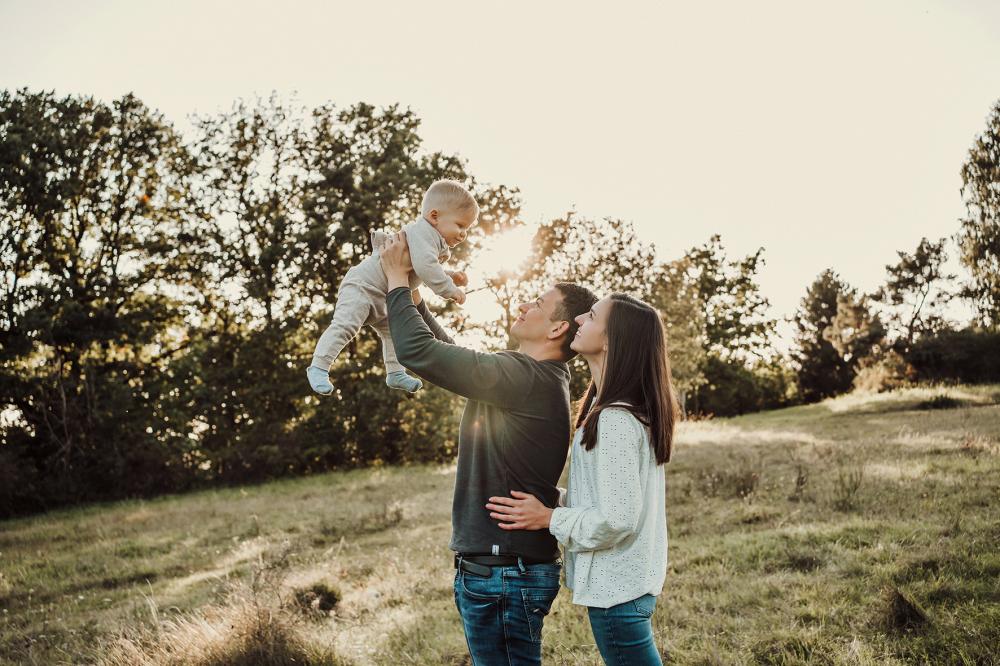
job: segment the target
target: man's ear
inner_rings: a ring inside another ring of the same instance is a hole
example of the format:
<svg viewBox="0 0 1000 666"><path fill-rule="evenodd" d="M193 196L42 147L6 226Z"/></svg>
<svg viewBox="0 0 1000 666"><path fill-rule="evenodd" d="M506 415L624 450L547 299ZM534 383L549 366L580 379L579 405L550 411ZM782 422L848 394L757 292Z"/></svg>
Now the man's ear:
<svg viewBox="0 0 1000 666"><path fill-rule="evenodd" d="M548 337L549 339L553 339L557 338L567 332L569 328L569 322L565 321L561 321L557 322L553 322L553 326L550 330Z"/></svg>

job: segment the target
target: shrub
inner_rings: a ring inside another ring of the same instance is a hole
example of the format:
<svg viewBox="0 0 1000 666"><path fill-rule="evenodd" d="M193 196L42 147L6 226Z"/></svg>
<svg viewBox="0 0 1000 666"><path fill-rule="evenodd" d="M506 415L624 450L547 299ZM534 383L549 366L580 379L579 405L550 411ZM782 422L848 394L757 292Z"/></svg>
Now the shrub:
<svg viewBox="0 0 1000 666"><path fill-rule="evenodd" d="M905 360L913 366L917 379L921 381L942 381L975 383L1000 382L1000 332L970 327L962 330L947 329L935 334L921 336L905 355Z"/></svg>

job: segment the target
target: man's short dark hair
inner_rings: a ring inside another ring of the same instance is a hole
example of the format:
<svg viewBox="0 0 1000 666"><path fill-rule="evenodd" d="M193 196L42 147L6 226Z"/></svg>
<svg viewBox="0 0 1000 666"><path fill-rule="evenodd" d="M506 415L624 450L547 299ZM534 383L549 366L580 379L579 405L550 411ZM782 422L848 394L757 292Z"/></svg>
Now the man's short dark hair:
<svg viewBox="0 0 1000 666"><path fill-rule="evenodd" d="M570 282L561 282L554 285L561 295L561 300L554 310L551 321L558 321L565 320L570 324L563 340L562 349L564 360L571 360L577 353L570 346L578 330L579 326L575 320L578 316L589 311L598 300L597 296L587 288Z"/></svg>

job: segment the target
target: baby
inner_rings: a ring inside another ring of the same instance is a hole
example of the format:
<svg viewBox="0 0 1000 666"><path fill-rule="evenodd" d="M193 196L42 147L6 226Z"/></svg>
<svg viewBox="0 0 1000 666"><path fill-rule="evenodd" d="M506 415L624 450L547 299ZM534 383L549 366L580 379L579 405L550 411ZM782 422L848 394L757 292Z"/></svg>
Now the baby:
<svg viewBox="0 0 1000 666"><path fill-rule="evenodd" d="M407 374L397 359L388 325L386 299L388 282L380 263L380 250L388 236L382 231L371 231L372 253L359 263L349 269L339 288L332 322L318 341L307 375L312 389L323 396L333 392L328 369L350 340L354 338L365 324L371 325L381 338L383 357L387 375L386 383L389 387L414 392L423 387L420 380ZM440 264L450 258L450 248L464 241L469 230L478 220L479 207L471 193L461 184L452 180L438 180L429 187L423 196L421 217L403 226L413 267L408 283L413 290L423 282L439 296L464 305L466 295L459 285L468 285L465 273L446 271Z"/></svg>

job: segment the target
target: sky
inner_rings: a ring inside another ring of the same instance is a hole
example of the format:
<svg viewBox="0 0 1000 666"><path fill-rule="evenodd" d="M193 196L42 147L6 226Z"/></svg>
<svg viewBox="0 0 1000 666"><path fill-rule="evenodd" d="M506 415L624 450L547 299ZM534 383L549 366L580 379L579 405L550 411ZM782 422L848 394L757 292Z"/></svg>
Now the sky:
<svg viewBox="0 0 1000 666"><path fill-rule="evenodd" d="M630 221L666 260L718 233L733 258L765 247L760 283L776 318L792 315L810 282L826 267L865 292L879 287L898 250L912 251L924 235L933 239L955 233L964 210L960 193L962 161L1000 96L1000 1L920 0L605 3L573 2L188 2L61 2L0 0L0 86L90 95L109 101L131 91L183 128L188 114L226 111L236 99L279 92L306 105L368 103L407 105L420 117L425 148L460 154L478 181L520 187L525 220L536 224L572 209L587 217L617 217Z"/></svg>

